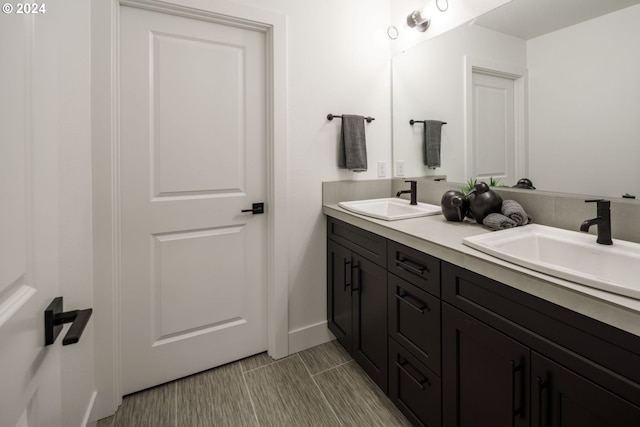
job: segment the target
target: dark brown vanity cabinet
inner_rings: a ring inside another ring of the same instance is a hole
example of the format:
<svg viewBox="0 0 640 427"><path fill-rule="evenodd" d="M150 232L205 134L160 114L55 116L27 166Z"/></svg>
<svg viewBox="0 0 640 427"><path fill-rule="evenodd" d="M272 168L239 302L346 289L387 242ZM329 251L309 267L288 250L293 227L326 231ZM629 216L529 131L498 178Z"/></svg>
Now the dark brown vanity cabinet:
<svg viewBox="0 0 640 427"><path fill-rule="evenodd" d="M327 262L327 284L328 324L331 331L346 350L352 355L355 360L383 391L387 392L387 284L386 261L386 239L377 235L331 218L328 223Z"/></svg>
<svg viewBox="0 0 640 427"><path fill-rule="evenodd" d="M472 427L528 426L537 427L640 426L640 337L634 335L429 255L329 217L327 251L328 327L354 358L415 426Z"/></svg>
<svg viewBox="0 0 640 427"><path fill-rule="evenodd" d="M443 305L442 330L443 426L640 426L640 341L637 337L461 268L443 262L442 273Z"/></svg>

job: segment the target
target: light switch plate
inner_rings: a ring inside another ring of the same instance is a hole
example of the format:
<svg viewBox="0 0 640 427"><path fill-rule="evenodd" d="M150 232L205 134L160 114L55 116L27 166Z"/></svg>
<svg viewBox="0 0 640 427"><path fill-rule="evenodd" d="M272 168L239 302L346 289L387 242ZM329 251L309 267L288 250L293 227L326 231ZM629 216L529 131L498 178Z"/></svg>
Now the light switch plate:
<svg viewBox="0 0 640 427"><path fill-rule="evenodd" d="M378 177L381 178L385 178L387 175L387 162L385 161L378 161Z"/></svg>

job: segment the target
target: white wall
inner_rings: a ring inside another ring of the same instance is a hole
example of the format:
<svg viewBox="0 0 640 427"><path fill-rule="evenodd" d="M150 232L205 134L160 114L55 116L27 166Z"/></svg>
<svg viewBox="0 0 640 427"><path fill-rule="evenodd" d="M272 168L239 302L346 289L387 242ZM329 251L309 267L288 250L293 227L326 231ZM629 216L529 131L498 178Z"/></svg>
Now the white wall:
<svg viewBox="0 0 640 427"><path fill-rule="evenodd" d="M326 327L325 232L325 219L322 213L321 181L377 178L377 160L386 161L389 166L391 156L390 93L390 61L389 40L386 34L389 18L390 0L312 1L288 0L234 0L234 2L287 15L288 97L288 183L289 261L289 331L296 331L290 335L290 349L295 351L308 345L313 345L329 337ZM369 115L377 119L366 126L368 161L369 170L361 174L337 169L337 146L341 122L338 118L331 121L326 120L327 113Z"/></svg>
<svg viewBox="0 0 640 427"><path fill-rule="evenodd" d="M529 142L530 176L537 187L545 190L619 197L626 192L640 196L640 169L637 164L640 157L640 57L637 50L640 45L640 4L530 40L527 45L530 89L530 135Z"/></svg>
<svg viewBox="0 0 640 427"><path fill-rule="evenodd" d="M526 63L526 41L477 26L464 25L458 28L393 57L393 151L394 161L405 161L405 177L415 177L446 174L448 182L464 182L470 178L465 170L465 56L525 69ZM429 169L423 164L422 151L423 125L409 126L409 119L422 120L440 120L448 123L442 127L441 156L441 168Z"/></svg>
<svg viewBox="0 0 640 427"><path fill-rule="evenodd" d="M469 21L486 12L512 0L438 0L441 8L445 8L448 2L449 8L444 12L440 12L436 7L435 0L395 0L391 2L390 24L399 29L399 38L392 43L392 52L397 53L444 33ZM415 10L426 8L425 15L431 18L431 24L427 31L421 32L411 29L406 24L406 17Z"/></svg>

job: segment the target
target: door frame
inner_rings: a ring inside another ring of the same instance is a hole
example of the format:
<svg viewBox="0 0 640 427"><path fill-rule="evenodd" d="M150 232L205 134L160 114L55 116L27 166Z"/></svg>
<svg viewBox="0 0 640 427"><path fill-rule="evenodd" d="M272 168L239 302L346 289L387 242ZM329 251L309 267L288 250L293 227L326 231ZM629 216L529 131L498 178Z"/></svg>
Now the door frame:
<svg viewBox="0 0 640 427"><path fill-rule="evenodd" d="M121 276L120 271L121 240L120 196L121 186L119 172L120 163L119 114L119 24L120 6L125 5L213 22L263 32L267 41L267 197L266 204L268 211L267 238L267 349L270 356L276 359L288 356L288 293L287 184L287 154L286 16L221 0L174 0L170 2L151 0L92 0L92 139L94 274L95 337L95 373L96 386L98 392L92 419L99 419L113 414L122 401L120 337L123 326L120 321Z"/></svg>
<svg viewBox="0 0 640 427"><path fill-rule="evenodd" d="M514 135L515 177L528 177L528 121L527 98L527 69L519 66L502 62L469 56L464 56L464 138L465 142L464 149L464 167L465 179L474 178L475 170L473 164L473 73L477 72L489 75L513 80L514 84Z"/></svg>

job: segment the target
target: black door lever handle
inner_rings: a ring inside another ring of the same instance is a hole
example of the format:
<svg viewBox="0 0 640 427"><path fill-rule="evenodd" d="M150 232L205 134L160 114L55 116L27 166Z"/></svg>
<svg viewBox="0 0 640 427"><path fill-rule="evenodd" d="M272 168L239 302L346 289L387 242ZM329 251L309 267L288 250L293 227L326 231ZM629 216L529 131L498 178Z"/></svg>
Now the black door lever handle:
<svg viewBox="0 0 640 427"><path fill-rule="evenodd" d="M264 203L253 203L252 205L252 209L246 209L240 211L242 212L250 212L253 214L263 214L264 212Z"/></svg>
<svg viewBox="0 0 640 427"><path fill-rule="evenodd" d="M63 323L73 323L63 340L63 345L67 345L77 343L85 328L92 314L92 309L75 310L63 312L63 297L56 297L45 310L45 346L53 344L63 328Z"/></svg>

